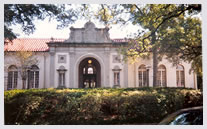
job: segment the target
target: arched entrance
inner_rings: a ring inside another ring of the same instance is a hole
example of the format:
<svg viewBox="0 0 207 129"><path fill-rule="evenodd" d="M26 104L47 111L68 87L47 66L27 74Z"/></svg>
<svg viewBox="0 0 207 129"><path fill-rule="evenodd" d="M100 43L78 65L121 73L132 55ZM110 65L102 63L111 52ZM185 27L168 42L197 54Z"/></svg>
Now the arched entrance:
<svg viewBox="0 0 207 129"><path fill-rule="evenodd" d="M100 87L101 83L101 68L99 63L95 58L89 57L90 58L86 58L81 61L79 67L79 88L95 88Z"/></svg>

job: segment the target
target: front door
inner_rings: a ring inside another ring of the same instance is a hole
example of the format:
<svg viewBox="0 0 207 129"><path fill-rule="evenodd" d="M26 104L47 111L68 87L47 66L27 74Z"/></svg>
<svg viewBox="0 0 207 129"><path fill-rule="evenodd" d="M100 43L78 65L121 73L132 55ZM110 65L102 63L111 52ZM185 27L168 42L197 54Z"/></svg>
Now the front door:
<svg viewBox="0 0 207 129"><path fill-rule="evenodd" d="M95 88L97 84L96 78L96 74L90 74L92 75L89 74L87 75L83 75L83 88Z"/></svg>
<svg viewBox="0 0 207 129"><path fill-rule="evenodd" d="M100 87L100 65L98 61L96 59L92 58L87 58L82 61L81 62L79 68L79 88L93 88Z"/></svg>

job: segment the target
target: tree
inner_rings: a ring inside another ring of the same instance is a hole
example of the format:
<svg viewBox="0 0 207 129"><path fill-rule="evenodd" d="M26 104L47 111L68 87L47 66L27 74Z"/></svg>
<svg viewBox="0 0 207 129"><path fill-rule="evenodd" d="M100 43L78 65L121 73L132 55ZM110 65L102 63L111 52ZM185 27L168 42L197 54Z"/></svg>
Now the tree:
<svg viewBox="0 0 207 129"><path fill-rule="evenodd" d="M8 43L5 41L9 40L11 41L16 38L19 35L12 31L11 25L17 25L17 24L21 25L23 33L28 34L28 35L34 32L36 28L35 27L34 20L43 20L47 18L49 18L49 20L55 20L59 22L59 25L58 23L57 28L61 28L66 27L77 19L78 15L80 12L79 8L73 9L72 7L70 8L69 9L70 5L63 5L41 4L5 4L4 7L4 33L5 43Z"/></svg>
<svg viewBox="0 0 207 129"><path fill-rule="evenodd" d="M17 51L13 52L5 52L5 55L9 56L11 55L15 57L15 59L12 58L11 61L8 61L11 63L16 66L17 66L19 74L21 75L22 83L22 89L25 89L26 87L26 82L28 75L28 71L32 65L36 65L38 64L38 60L37 57L36 57L34 52L28 51ZM5 66L7 67L6 64Z"/></svg>
<svg viewBox="0 0 207 129"><path fill-rule="evenodd" d="M111 5L113 6L106 5L102 5L97 17L106 24L111 23L120 23L125 24L130 21L132 24L141 26L145 31L139 31L137 35L131 41L131 42L127 48L122 49L122 54L133 59L137 59L137 57L142 57L144 58L150 55L150 53L153 53L153 86L156 86L156 81L157 65L159 60L165 55L173 64L177 64L181 59L192 63L192 67L197 73L202 73L202 68L201 64L202 60L201 45L201 23L199 18L192 17L201 12L201 5L174 5L170 4L148 5L142 5L129 4L125 5Z"/></svg>
<svg viewBox="0 0 207 129"><path fill-rule="evenodd" d="M192 63L193 69L195 71L199 74L202 75L202 45L201 26L201 22L199 18L195 18L187 17L189 18L185 18L185 20L180 20L174 21L175 24L168 25L168 29L162 29L162 31L160 31L160 38L159 42L160 46L159 51L160 55L166 55L168 59L169 60L175 64L179 63L181 61L185 61L191 63Z"/></svg>
<svg viewBox="0 0 207 129"><path fill-rule="evenodd" d="M25 85L28 75L27 76L28 71L32 65L36 65L38 62L37 58L35 57L33 52L27 51L17 51L16 54L19 63L18 67L19 65L19 72L21 76L22 80L22 89L25 89L26 87Z"/></svg>

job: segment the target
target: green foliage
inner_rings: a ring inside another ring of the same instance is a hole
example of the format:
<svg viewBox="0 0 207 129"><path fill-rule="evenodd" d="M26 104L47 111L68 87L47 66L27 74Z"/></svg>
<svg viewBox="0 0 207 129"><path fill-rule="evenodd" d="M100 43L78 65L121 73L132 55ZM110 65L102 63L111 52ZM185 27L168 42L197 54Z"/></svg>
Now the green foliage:
<svg viewBox="0 0 207 129"><path fill-rule="evenodd" d="M138 30L136 36L132 37L132 40L128 47L121 48L120 52L125 56L125 59L129 58L134 62L141 57L145 58L152 54L152 51L157 53L153 60L160 60L165 57L174 64L177 64L183 61L192 63L192 70L193 70L202 76L202 51L201 20L197 16L201 11L201 4L147 4L143 5L137 4L123 4L121 5L102 5L100 11L105 10L104 13L99 13L99 19L104 22L113 23L120 23L124 24L128 22L142 27L144 30ZM155 65L153 63L153 69L157 69Z"/></svg>
<svg viewBox="0 0 207 129"><path fill-rule="evenodd" d="M77 19L78 13L78 8L74 10L75 9L70 8L66 8L66 5L61 4L63 5L41 4L5 4L4 7L4 34L5 40L10 40L10 41L16 38L17 38L18 35L12 30L11 25L21 25L23 33L28 34L28 35L34 32L36 28L35 27L34 21L37 20L43 20L47 18L50 20L54 19L59 23L57 27L60 28L67 27L69 23L70 24L72 23Z"/></svg>
<svg viewBox="0 0 207 129"><path fill-rule="evenodd" d="M157 123L167 115L179 109L184 108L195 106L203 105L202 93L198 90L179 88L151 88L116 88L83 89L39 89L19 90L15 90L5 91L4 95L5 109L5 124L17 124L48 125L59 124L63 125L80 124L130 124Z"/></svg>
<svg viewBox="0 0 207 129"><path fill-rule="evenodd" d="M123 24L130 23L134 25L141 26L143 30L137 30L137 34L135 36L131 36L131 41L127 47L121 47L119 52L124 55L124 60L129 60L133 63L137 61L140 57L143 58L149 58L152 54L153 62L153 73L156 73L157 65L159 61L161 61L163 57L167 59L175 65L179 64L183 61L187 62L192 64L191 70L202 76L202 45L201 24L201 20L199 16L201 11L201 4L146 4L142 5L138 4L120 4L115 5L102 5L99 13L97 18L105 23L117 24ZM157 85L156 84L156 74L153 77L153 86Z"/></svg>
<svg viewBox="0 0 207 129"><path fill-rule="evenodd" d="M159 50L160 55L165 55L169 61L174 62L172 63L177 64L183 61L187 62L192 63L192 70L193 70L199 74L202 75L202 43L201 26L201 22L199 18L188 17L188 18L179 17L176 21L172 21L172 23L168 24L168 28L166 29L162 29L162 31L160 31L160 37L159 46L160 52Z"/></svg>

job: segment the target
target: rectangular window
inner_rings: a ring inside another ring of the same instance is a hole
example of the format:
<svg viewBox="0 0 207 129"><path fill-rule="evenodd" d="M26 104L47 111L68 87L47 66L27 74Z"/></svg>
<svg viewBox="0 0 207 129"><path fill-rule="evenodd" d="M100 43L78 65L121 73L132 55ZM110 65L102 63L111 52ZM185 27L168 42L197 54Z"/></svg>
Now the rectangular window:
<svg viewBox="0 0 207 129"><path fill-rule="evenodd" d="M143 72L139 71L139 76L138 74L139 78L139 86L142 86L142 73Z"/></svg>
<svg viewBox="0 0 207 129"><path fill-rule="evenodd" d="M39 71L35 71L35 88L38 88L39 86Z"/></svg>
<svg viewBox="0 0 207 129"><path fill-rule="evenodd" d="M162 86L163 87L167 85L166 82L166 71L158 71L157 74L157 86Z"/></svg>
<svg viewBox="0 0 207 129"><path fill-rule="evenodd" d="M13 78L12 75L13 77L13 72L8 72L8 89L12 89L12 85L13 81L12 82Z"/></svg>
<svg viewBox="0 0 207 129"><path fill-rule="evenodd" d="M157 76L157 85L160 86L161 86L161 71L158 71Z"/></svg>
<svg viewBox="0 0 207 129"><path fill-rule="evenodd" d="M114 72L114 85L120 85L120 72Z"/></svg>
<svg viewBox="0 0 207 129"><path fill-rule="evenodd" d="M179 85L179 81L180 83L179 78L179 71L176 71L176 83L178 87Z"/></svg>
<svg viewBox="0 0 207 129"><path fill-rule="evenodd" d="M31 87L29 88L34 88L34 72L32 71L30 75L30 85Z"/></svg>
<svg viewBox="0 0 207 129"><path fill-rule="evenodd" d="M65 73L63 73L63 86L65 86Z"/></svg>
<svg viewBox="0 0 207 129"><path fill-rule="evenodd" d="M148 72L145 70L139 70L138 74L139 73L138 75L139 79L139 85L140 87L147 86L148 86Z"/></svg>
<svg viewBox="0 0 207 129"><path fill-rule="evenodd" d="M59 86L65 86L65 73L61 73L60 71L59 76Z"/></svg>
<svg viewBox="0 0 207 129"><path fill-rule="evenodd" d="M181 71L181 86L183 86L184 88L185 84L184 71Z"/></svg>
<svg viewBox="0 0 207 129"><path fill-rule="evenodd" d="M166 86L166 71L162 71L162 86Z"/></svg>
<svg viewBox="0 0 207 129"><path fill-rule="evenodd" d="M147 86L147 71L143 71L143 86Z"/></svg>
<svg viewBox="0 0 207 129"><path fill-rule="evenodd" d="M39 88L39 71L28 71L28 89L33 88Z"/></svg>
<svg viewBox="0 0 207 129"><path fill-rule="evenodd" d="M8 89L13 89L17 88L17 85L18 73L17 71L12 71L8 72Z"/></svg>
<svg viewBox="0 0 207 129"><path fill-rule="evenodd" d="M176 82L178 87L184 87L185 84L184 71L176 71Z"/></svg>
<svg viewBox="0 0 207 129"><path fill-rule="evenodd" d="M12 87L16 89L17 87L17 85L18 73L17 71L14 71L14 87Z"/></svg>

